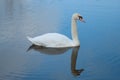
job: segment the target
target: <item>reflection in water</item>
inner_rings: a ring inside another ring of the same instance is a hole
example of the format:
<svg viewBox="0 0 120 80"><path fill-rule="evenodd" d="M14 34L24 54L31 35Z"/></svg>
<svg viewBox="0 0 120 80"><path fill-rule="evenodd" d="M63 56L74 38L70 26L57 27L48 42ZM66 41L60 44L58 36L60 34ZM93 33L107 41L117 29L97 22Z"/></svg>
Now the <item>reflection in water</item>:
<svg viewBox="0 0 120 80"><path fill-rule="evenodd" d="M71 59L71 70L73 75L75 76L79 76L84 70L85 69L76 69L76 65L77 57L79 49L79 47L74 47L72 52Z"/></svg>
<svg viewBox="0 0 120 80"><path fill-rule="evenodd" d="M6 0L6 5L7 3L6 8L6 12L7 12L9 16L13 16L14 8L14 1L12 0Z"/></svg>
<svg viewBox="0 0 120 80"><path fill-rule="evenodd" d="M27 51L31 50L32 49L33 49L42 53L52 55L62 54L63 53L70 49L70 47L66 48L48 48L34 45L31 45L28 49Z"/></svg>
<svg viewBox="0 0 120 80"><path fill-rule="evenodd" d="M19 14L20 16L21 14L22 10L21 12L23 5L24 2L21 0L18 1L14 0L4 0L5 12L6 16L10 18L10 19L18 17L19 16L15 16Z"/></svg>
<svg viewBox="0 0 120 80"><path fill-rule="evenodd" d="M48 48L34 45L31 45L28 49L27 51L31 50L32 49L33 49L40 52L41 53L52 55L60 54L64 53L71 48ZM71 71L74 76L78 76L85 70L83 69L76 69L76 65L77 57L79 49L79 47L74 47L72 51L71 60Z"/></svg>

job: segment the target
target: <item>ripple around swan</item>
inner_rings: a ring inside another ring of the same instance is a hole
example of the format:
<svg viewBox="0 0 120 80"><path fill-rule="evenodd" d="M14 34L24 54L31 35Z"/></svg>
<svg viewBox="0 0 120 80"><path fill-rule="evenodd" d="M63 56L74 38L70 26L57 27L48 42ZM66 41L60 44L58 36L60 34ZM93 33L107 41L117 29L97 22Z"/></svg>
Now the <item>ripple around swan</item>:
<svg viewBox="0 0 120 80"><path fill-rule="evenodd" d="M40 78L41 79L47 79L47 76L44 76L47 74L40 73L26 72L20 72L16 73L18 72L13 73L15 72L11 72L8 74L9 73L2 75L0 75L0 80L35 80L36 78L36 80Z"/></svg>
<svg viewBox="0 0 120 80"><path fill-rule="evenodd" d="M119 55L115 54L117 55L112 55L112 56L108 58L108 63L113 67L115 67L120 66L120 56L119 58L120 55Z"/></svg>

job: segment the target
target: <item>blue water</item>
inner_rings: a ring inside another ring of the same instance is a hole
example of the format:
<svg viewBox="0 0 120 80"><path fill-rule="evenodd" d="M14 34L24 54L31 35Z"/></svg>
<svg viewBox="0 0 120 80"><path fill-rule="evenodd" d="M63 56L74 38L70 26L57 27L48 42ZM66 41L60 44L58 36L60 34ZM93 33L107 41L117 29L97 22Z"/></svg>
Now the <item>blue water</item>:
<svg viewBox="0 0 120 80"><path fill-rule="evenodd" d="M0 80L120 80L120 19L120 0L70 0L72 1L66 0L0 0ZM80 47L74 48L53 49L45 48L41 49L36 46L31 46L31 44L26 38L27 35L32 37L51 32L57 32L65 35L71 38L71 18L72 14L77 12L81 14L87 23L82 23L78 22L78 31L80 43Z"/></svg>

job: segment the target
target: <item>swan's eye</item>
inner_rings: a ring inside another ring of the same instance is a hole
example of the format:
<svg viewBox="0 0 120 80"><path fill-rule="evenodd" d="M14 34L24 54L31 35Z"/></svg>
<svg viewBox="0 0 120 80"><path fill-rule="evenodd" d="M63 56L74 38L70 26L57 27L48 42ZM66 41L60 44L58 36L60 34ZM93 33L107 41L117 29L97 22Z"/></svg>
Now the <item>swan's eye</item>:
<svg viewBox="0 0 120 80"><path fill-rule="evenodd" d="M84 19L83 18L82 16L78 16L80 21L80 19Z"/></svg>

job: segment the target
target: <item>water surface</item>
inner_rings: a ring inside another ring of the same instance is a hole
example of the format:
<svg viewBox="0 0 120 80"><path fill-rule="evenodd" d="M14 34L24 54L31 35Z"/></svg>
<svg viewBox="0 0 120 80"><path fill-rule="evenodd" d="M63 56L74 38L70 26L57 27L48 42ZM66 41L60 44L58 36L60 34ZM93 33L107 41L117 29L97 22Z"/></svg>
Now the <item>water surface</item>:
<svg viewBox="0 0 120 80"><path fill-rule="evenodd" d="M120 78L120 21L120 9L119 0L70 0L72 1L64 0L9 0L0 0L0 80L119 80ZM36 46L30 46L32 45L26 38L27 35L32 37L51 32L57 32L65 35L71 38L71 15L76 12L80 13L86 21L86 24L78 22L78 30L80 42L81 46L76 48L51 49L47 48L40 48Z"/></svg>

